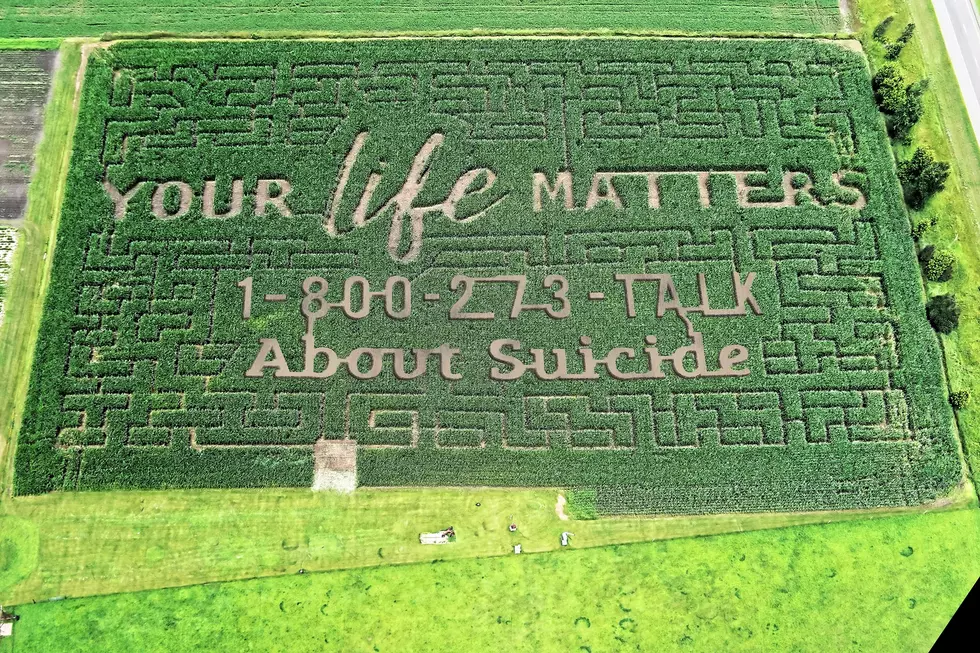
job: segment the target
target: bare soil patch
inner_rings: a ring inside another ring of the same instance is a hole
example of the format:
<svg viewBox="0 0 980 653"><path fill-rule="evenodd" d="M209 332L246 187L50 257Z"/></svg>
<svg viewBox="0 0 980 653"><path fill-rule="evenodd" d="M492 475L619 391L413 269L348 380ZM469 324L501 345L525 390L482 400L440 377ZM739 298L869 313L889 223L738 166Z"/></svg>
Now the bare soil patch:
<svg viewBox="0 0 980 653"><path fill-rule="evenodd" d="M40 139L43 122L44 109L57 59L57 51L0 51L0 220L20 220L23 216L27 200L27 190L33 163L35 148Z"/></svg>
<svg viewBox="0 0 980 653"><path fill-rule="evenodd" d="M314 477L312 489L316 491L331 490L341 492L352 492L356 486L356 442L349 440L325 440L321 439L314 444Z"/></svg>
<svg viewBox="0 0 980 653"><path fill-rule="evenodd" d="M556 514L558 515L559 519L564 521L569 519L569 516L565 513L564 509L567 502L564 495L559 494L557 500L555 508Z"/></svg>

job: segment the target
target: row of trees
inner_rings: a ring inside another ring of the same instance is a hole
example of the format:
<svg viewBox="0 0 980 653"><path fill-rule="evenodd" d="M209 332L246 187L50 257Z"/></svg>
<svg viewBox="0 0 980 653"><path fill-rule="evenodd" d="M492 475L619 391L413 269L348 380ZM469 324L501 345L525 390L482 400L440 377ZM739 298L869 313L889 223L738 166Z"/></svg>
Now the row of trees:
<svg viewBox="0 0 980 653"><path fill-rule="evenodd" d="M908 81L895 63L886 63L877 70L872 81L876 101L885 118L886 125L890 136L905 145L912 145L911 131L924 113L923 97L929 86L928 79ZM944 189L950 173L950 163L936 160L929 151L917 146L910 158L898 162L898 174L907 206L916 211L922 210L930 198ZM952 253L929 244L920 249L918 257L926 282L941 283L953 278L956 260ZM927 317L935 330L946 335L952 333L958 327L961 310L952 292L929 298L926 305ZM885 60L896 61L915 31L915 23L908 23L895 41L889 41L887 35L894 19L891 15L874 28L873 39L885 46ZM929 227L937 224L937 217L917 223L912 228L913 238L918 242ZM964 407L969 399L968 391L951 392L950 401L954 408Z"/></svg>
<svg viewBox="0 0 980 653"><path fill-rule="evenodd" d="M898 58L904 47L911 39L915 31L915 23L909 23L907 24L898 38L892 42L888 41L887 37L887 33L894 19L894 16L888 16L876 27L873 33L873 38L885 46L885 58L889 60L894 60Z"/></svg>
<svg viewBox="0 0 980 653"><path fill-rule="evenodd" d="M921 117L923 112L922 96L928 88L928 79L908 83L896 65L887 63L879 69L872 81L876 100L881 111L885 114L887 127L890 135L906 144L911 142L910 131Z"/></svg>

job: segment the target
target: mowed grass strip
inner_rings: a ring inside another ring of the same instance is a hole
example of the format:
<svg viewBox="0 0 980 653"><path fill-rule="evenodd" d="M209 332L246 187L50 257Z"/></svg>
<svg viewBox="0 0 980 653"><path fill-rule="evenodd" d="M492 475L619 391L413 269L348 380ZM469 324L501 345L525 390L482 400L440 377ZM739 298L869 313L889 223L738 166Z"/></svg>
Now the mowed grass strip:
<svg viewBox="0 0 980 653"><path fill-rule="evenodd" d="M197 490L60 493L4 501L0 524L16 523L0 546L9 548L10 569L0 563L0 603L24 603L59 596L75 597L296 573L301 569L316 571L510 554L515 543L528 553L559 549L561 532L572 531L571 549L878 517L921 511L921 507L858 511L602 519L585 521L560 519L556 507L559 490L463 489L361 489L349 496L303 490ZM450 527L455 527L459 540L450 546L421 546L417 535ZM961 489L955 502L944 507L953 511L970 506L971 490ZM518 525L516 534L508 531L510 522Z"/></svg>
<svg viewBox="0 0 980 653"><path fill-rule="evenodd" d="M61 44L61 39L57 38L6 38L0 37L0 50L51 50L58 49Z"/></svg>
<svg viewBox="0 0 980 653"><path fill-rule="evenodd" d="M632 2L603 2L599 0L581 0L573 4L554 0L498 0L490 5L470 3L459 0L286 0L227 0L216 6L206 6L191 0L174 0L164 3L127 0L96 0L70 6L52 0L16 1L0 9L0 36L21 37L94 36L109 33L165 32L174 34L271 32L280 34L288 31L358 33L385 32L430 32L470 30L533 30L702 32L831 33L843 28L837 0L703 0L693 3L670 0L636 0Z"/></svg>
<svg viewBox="0 0 980 653"><path fill-rule="evenodd" d="M254 650L329 651L416 651L453 647L468 651L757 650L827 651L832 650L925 651L931 646L980 572L980 511L972 510L863 522L585 550L316 574L18 606L14 639L0 643L0 651L231 651Z"/></svg>

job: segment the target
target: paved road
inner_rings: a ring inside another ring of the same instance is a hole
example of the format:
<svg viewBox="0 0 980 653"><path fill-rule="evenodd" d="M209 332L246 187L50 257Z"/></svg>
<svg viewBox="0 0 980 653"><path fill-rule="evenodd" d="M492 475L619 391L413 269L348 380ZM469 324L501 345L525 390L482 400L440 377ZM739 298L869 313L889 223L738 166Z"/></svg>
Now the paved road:
<svg viewBox="0 0 980 653"><path fill-rule="evenodd" d="M945 43L965 102L975 135L980 143L980 18L974 0L932 0L939 22Z"/></svg>

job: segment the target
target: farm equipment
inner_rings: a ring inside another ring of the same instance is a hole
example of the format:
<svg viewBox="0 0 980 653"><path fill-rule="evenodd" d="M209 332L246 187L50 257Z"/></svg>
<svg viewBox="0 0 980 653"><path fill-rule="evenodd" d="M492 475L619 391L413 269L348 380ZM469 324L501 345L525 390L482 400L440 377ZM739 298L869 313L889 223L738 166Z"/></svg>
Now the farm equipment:
<svg viewBox="0 0 980 653"><path fill-rule="evenodd" d="M454 529L450 526L449 528L435 533L421 533L419 537L420 543L424 545L429 544L429 545L444 544L456 541L456 535Z"/></svg>
<svg viewBox="0 0 980 653"><path fill-rule="evenodd" d="M0 638L12 636L13 623L19 620L19 616L5 612L2 606L0 606Z"/></svg>

